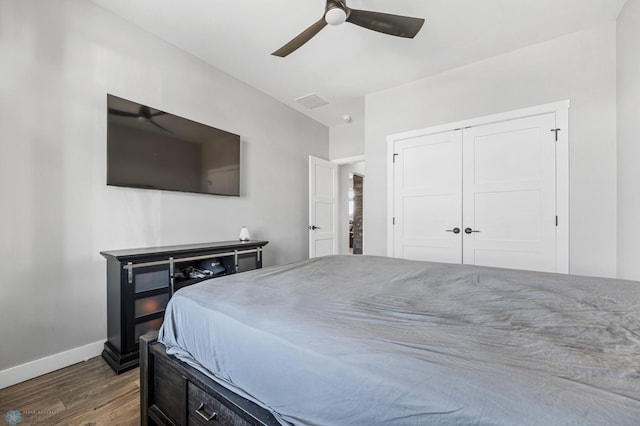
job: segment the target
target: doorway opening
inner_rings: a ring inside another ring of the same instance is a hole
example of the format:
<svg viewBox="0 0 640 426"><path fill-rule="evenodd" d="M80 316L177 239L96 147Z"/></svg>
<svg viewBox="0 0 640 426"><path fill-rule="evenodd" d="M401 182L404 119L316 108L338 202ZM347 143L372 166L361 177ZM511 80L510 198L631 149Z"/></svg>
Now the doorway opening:
<svg viewBox="0 0 640 426"><path fill-rule="evenodd" d="M350 173L350 182L351 186L349 190L349 254L363 254L362 238L363 208L363 189L364 177L354 173Z"/></svg>
<svg viewBox="0 0 640 426"><path fill-rule="evenodd" d="M337 224L338 234L338 253L343 254L364 254L363 204L364 191L365 163L362 158L350 158L340 163L338 159L339 191L338 214Z"/></svg>

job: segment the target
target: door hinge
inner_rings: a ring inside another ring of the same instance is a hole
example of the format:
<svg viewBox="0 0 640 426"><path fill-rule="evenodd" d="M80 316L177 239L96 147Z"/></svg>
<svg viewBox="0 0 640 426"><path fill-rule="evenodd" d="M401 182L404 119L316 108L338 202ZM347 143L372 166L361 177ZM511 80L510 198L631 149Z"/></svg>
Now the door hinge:
<svg viewBox="0 0 640 426"><path fill-rule="evenodd" d="M558 139L558 133L561 129L559 128L555 128L557 129L550 129L552 130L550 131L555 133L555 140L557 143Z"/></svg>
<svg viewBox="0 0 640 426"><path fill-rule="evenodd" d="M393 163L397 162L396 161L396 157L400 154L397 153L394 153L393 156Z"/></svg>

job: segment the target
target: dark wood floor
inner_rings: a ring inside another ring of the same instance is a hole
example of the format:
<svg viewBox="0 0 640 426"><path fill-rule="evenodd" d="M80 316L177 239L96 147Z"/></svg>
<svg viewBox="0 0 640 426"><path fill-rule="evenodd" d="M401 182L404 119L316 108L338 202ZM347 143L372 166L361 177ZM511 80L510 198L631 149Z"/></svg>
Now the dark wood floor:
<svg viewBox="0 0 640 426"><path fill-rule="evenodd" d="M139 369L135 369L117 376L100 356L86 361L4 389L0 389L0 424L5 425L5 416L9 410L19 410L23 421L16 424L19 426L28 425L110 425L139 425Z"/></svg>

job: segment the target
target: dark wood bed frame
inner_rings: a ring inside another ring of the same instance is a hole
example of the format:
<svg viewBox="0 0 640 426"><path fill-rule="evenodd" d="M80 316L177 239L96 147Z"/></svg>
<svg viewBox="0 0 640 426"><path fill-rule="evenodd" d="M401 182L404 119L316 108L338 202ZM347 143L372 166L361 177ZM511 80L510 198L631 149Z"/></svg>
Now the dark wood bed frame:
<svg viewBox="0 0 640 426"><path fill-rule="evenodd" d="M145 335L140 338L140 391L141 425L227 425L240 426L253 425L274 426L280 424L269 411L225 388L203 373L172 356L166 354L165 346L157 340L157 331Z"/></svg>

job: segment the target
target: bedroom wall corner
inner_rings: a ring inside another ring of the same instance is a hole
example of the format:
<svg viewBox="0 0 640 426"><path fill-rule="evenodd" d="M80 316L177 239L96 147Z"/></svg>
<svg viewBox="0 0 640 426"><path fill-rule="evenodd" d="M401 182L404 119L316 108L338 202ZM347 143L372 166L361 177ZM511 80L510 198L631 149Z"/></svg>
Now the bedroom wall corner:
<svg viewBox="0 0 640 426"><path fill-rule="evenodd" d="M336 125L329 128L330 139L329 152L329 160L336 160L340 159L360 156L364 155L364 119L353 119L353 121Z"/></svg>
<svg viewBox="0 0 640 426"><path fill-rule="evenodd" d="M640 228L637 221L640 216L640 192L638 188L640 181L640 168L637 163L640 158L640 140L638 129L640 118L640 57L637 53L640 46L640 1L628 0L617 19L617 105L618 169L618 205L617 250L618 255L617 277L627 279L640 280Z"/></svg>

